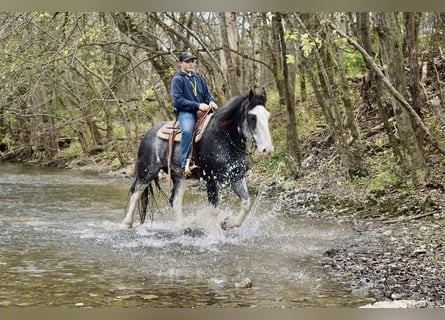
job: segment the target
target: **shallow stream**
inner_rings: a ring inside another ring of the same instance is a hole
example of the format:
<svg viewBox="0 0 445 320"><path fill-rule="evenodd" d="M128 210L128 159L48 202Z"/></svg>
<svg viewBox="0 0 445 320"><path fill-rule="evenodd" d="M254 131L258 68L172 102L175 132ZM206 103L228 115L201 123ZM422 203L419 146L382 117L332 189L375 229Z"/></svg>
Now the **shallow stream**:
<svg viewBox="0 0 445 320"><path fill-rule="evenodd" d="M173 232L174 218L166 201L162 197L158 201L161 213L155 215L152 222L148 216L146 223L138 226L139 218L135 217L136 229L123 231L120 227L131 179L112 177L82 171L41 168L0 162L0 306L139 307L336 307L343 306L354 307L365 303L366 297L354 295L323 273L319 260L324 252L356 237L353 231L345 226L292 216L292 208L284 208L264 193L256 199L251 215L240 228L223 232L223 240L210 233L181 234ZM185 196L184 211L194 215L205 210L206 197L203 186L195 185ZM228 215L237 210L238 204L231 191L223 192L221 201L223 213ZM249 277L253 286L246 288L237 288L235 284ZM167 182L164 186L167 192L170 187Z"/></svg>

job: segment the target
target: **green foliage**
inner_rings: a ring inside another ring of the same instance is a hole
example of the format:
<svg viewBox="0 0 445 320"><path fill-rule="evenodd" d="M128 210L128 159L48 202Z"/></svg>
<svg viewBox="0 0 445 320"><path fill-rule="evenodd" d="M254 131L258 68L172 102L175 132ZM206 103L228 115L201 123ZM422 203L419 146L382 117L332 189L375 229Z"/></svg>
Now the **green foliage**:
<svg viewBox="0 0 445 320"><path fill-rule="evenodd" d="M399 184L400 181L398 176L392 171L381 171L383 172L378 172L376 175L372 176L371 180L367 183L367 190L370 192L375 192L382 191L389 186L393 186Z"/></svg>
<svg viewBox="0 0 445 320"><path fill-rule="evenodd" d="M303 33L305 34L301 34L300 39L301 43L301 47L304 57L308 58L310 55L314 47L317 47L319 50L321 47L323 42L321 38L317 37L314 38L310 37L308 33Z"/></svg>
<svg viewBox="0 0 445 320"><path fill-rule="evenodd" d="M102 152L96 156L96 161L108 160L112 160L116 159L117 155L116 151L115 151L111 148L109 148Z"/></svg>
<svg viewBox="0 0 445 320"><path fill-rule="evenodd" d="M375 158L368 158L368 163L367 167L372 169L373 173L367 177L363 178L357 178L353 181L362 183L367 193L376 193L383 192L386 188L400 185L402 181L401 177L397 174L395 158L386 154L390 152L384 152L383 155Z"/></svg>
<svg viewBox="0 0 445 320"><path fill-rule="evenodd" d="M355 75L361 74L361 73L365 72L366 68L366 66L362 55L357 51L345 51L343 55L343 63L345 70L346 74Z"/></svg>
<svg viewBox="0 0 445 320"><path fill-rule="evenodd" d="M114 127L114 133L115 139L120 140L125 140L126 138L126 132L124 127L118 123L116 123L116 125Z"/></svg>
<svg viewBox="0 0 445 320"><path fill-rule="evenodd" d="M59 151L56 157L57 159L72 160L77 159L81 159L84 157L84 153L82 148L79 142L77 141L73 141L68 148L63 149Z"/></svg>
<svg viewBox="0 0 445 320"><path fill-rule="evenodd" d="M295 40L295 41L299 40L299 30L297 29L287 29L285 33L285 40Z"/></svg>
<svg viewBox="0 0 445 320"><path fill-rule="evenodd" d="M143 91L141 99L144 100L142 101L149 99L149 98L153 98L155 97L155 93L153 88L151 88L147 89L144 93Z"/></svg>
<svg viewBox="0 0 445 320"><path fill-rule="evenodd" d="M295 56L291 54L287 54L286 57L286 64L294 64L295 62Z"/></svg>
<svg viewBox="0 0 445 320"><path fill-rule="evenodd" d="M275 151L268 157L261 157L256 155L252 156L252 160L251 161L252 165L251 172L253 172L253 175L261 175L262 179L269 178L273 176L275 180L280 181L284 181L287 173L286 171L285 154L286 156L285 145L282 143L275 143Z"/></svg>
<svg viewBox="0 0 445 320"><path fill-rule="evenodd" d="M345 38L335 38L335 44L342 52L342 61L346 74L352 75L356 75L365 72L366 68L365 62L361 53L354 48L350 46ZM335 29L333 32L334 36L336 35Z"/></svg>

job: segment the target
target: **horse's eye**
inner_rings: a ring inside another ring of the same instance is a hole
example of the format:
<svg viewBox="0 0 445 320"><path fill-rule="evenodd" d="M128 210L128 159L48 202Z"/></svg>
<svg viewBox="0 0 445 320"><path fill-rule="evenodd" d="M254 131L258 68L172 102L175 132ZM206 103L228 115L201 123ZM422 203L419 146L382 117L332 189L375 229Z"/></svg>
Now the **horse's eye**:
<svg viewBox="0 0 445 320"><path fill-rule="evenodd" d="M257 118L256 115L249 115L248 118L249 125L251 129L255 129L256 125Z"/></svg>

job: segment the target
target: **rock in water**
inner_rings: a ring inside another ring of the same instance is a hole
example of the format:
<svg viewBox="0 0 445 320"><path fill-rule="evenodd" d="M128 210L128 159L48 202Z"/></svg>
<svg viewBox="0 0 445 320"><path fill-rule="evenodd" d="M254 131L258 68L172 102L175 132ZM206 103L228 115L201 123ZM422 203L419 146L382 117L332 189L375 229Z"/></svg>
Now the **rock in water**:
<svg viewBox="0 0 445 320"><path fill-rule="evenodd" d="M245 278L239 281L235 282L235 288L251 288L252 286L252 282L249 278Z"/></svg>

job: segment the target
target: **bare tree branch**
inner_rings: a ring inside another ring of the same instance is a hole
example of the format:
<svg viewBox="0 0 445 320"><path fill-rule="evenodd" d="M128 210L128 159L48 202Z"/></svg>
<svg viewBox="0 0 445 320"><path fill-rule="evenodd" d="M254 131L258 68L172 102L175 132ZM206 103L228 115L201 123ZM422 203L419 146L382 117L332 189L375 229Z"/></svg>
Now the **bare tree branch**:
<svg viewBox="0 0 445 320"><path fill-rule="evenodd" d="M398 91L392 84L388 78L384 74L380 68L375 62L373 58L366 52L366 50L344 32L338 28L335 24L328 20L325 20L328 26L332 29L336 31L339 35L343 37L360 52L369 66L371 68L375 71L377 75L382 81L385 85L393 97L408 111L412 118L426 134L426 138L430 143L434 147L441 153L445 155L445 147L441 145L435 137L433 137L428 128L420 117L414 109Z"/></svg>

